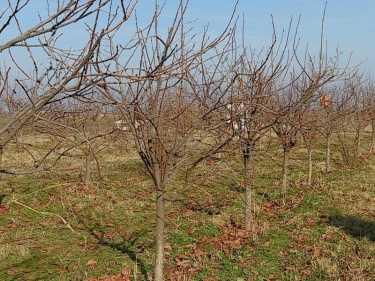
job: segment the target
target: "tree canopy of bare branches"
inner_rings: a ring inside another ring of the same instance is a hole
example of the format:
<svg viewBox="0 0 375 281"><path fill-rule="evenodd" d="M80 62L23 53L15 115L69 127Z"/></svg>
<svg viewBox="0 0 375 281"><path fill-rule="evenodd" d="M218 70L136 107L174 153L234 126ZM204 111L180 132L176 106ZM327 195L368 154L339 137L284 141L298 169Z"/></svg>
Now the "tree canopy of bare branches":
<svg viewBox="0 0 375 281"><path fill-rule="evenodd" d="M2 114L7 117L2 120L0 128L0 153L4 148L27 123L35 124L42 113L44 107L53 103L62 104L66 98L88 99L93 85L102 79L103 74L98 74L93 71L96 64L102 63L114 57L98 57L102 52L104 38L118 30L124 22L128 20L135 7L137 1L113 1L109 0L79 1L72 1L38 2L42 10L33 9L34 2L27 0L8 1L0 13L0 34L6 38L5 42L0 45L0 51L2 62L0 68L0 94ZM69 43L75 30L79 30L80 43L74 44L74 49ZM23 19L26 13L33 25L26 25ZM1 172L17 174L22 172L13 170L1 170ZM38 167L25 173L44 170L48 167ZM19 33L14 33L15 29Z"/></svg>

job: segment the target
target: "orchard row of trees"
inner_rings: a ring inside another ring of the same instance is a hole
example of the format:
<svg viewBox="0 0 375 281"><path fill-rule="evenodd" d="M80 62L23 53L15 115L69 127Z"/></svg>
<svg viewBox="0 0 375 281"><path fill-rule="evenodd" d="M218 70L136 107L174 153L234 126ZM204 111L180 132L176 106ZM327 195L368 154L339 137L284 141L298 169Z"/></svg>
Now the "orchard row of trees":
<svg viewBox="0 0 375 281"><path fill-rule="evenodd" d="M346 134L355 132L355 157L360 155L362 133L367 124L375 131L375 90L373 81L362 76L348 61L342 65L340 51L336 49L331 57L324 38L324 17L323 13L319 51L314 53L299 44L298 23L293 23L280 35L273 24L274 32L268 47L258 51L245 44L246 27L237 16L236 5L221 34L214 38L210 37L208 27L194 34L185 17L189 1L179 0L173 19L167 21L162 17L164 8L171 3L155 3L154 13L146 25L141 24L136 12L137 0L121 1L104 0L47 2L35 15L35 24L30 27L30 22L24 22L22 15L32 13L31 1L14 0L0 13L0 33L9 40L1 45L0 90L1 121L0 132L0 157L5 153L8 145L22 134L43 134L54 139L37 152L21 142L20 146L32 159L33 166L26 170L22 167L7 168L0 163L0 172L14 175L53 170L63 158L77 148L86 156L86 183L90 182L90 167L93 157L100 168L96 153L111 146L123 133L113 130L112 123L118 118L124 119L133 142L154 183L156 200L156 255L154 280L163 280L165 216L165 201L177 199L168 197L165 186L182 173L188 178L192 170L207 158L218 157L227 151L236 151L244 162L245 208L245 229L252 229L252 158L258 144L266 134L279 142L283 150L283 159L280 204L285 204L287 189L288 161L290 153L298 140L302 138L308 152L309 167L308 184L312 185L312 153L318 138L324 138L326 145L326 171L330 171L330 143L334 135L338 136L343 148L345 163L350 164L353 150L348 147ZM70 47L70 37L76 29L85 30L87 38ZM375 137L373 133L370 152L374 151ZM97 144L95 140L104 138L107 144ZM134 32L128 37L131 27Z"/></svg>

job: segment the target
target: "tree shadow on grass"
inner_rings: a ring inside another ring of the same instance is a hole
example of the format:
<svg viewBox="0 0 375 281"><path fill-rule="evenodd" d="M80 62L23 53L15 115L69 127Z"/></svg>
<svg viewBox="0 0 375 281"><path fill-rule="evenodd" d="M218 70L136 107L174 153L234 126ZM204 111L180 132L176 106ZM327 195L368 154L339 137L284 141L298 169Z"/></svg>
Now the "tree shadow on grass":
<svg viewBox="0 0 375 281"><path fill-rule="evenodd" d="M343 230L346 234L350 235L355 238L362 238L367 237L370 241L375 241L375 221L365 220L359 217L349 215L345 215L337 213L332 213L328 218L331 225L338 227Z"/></svg>
<svg viewBox="0 0 375 281"><path fill-rule="evenodd" d="M132 250L136 244L137 238L135 238L129 241L125 241L125 240L119 243L114 243L107 241L99 236L99 235L92 231L90 231L90 233L94 238L98 240L99 244L106 246L123 253L129 256L130 259L139 266L139 268L142 274L145 278L145 280L148 280L147 265L141 260L137 257L137 255L136 251Z"/></svg>
<svg viewBox="0 0 375 281"><path fill-rule="evenodd" d="M121 242L117 243L107 240L104 236L102 232L96 232L94 228L87 225L81 220L80 220L83 225L85 230L96 240L97 240L99 244L110 248L125 254L138 266L141 273L147 281L149 276L147 271L151 268L139 258L138 258L136 249L139 240L138 236L129 240L124 240ZM148 231L146 234L148 235Z"/></svg>

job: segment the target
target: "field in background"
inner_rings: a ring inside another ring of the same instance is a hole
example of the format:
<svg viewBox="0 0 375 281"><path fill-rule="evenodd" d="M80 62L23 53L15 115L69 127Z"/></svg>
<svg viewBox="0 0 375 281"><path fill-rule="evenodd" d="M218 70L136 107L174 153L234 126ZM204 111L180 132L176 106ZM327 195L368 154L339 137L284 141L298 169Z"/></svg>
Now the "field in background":
<svg viewBox="0 0 375 281"><path fill-rule="evenodd" d="M301 141L293 148L286 207L278 207L282 152L275 141L267 152L256 155L254 163L254 201L255 231L243 231L243 205L242 166L241 157L234 152L223 154L221 159L204 161L194 172L187 183L183 176L170 183L168 190L170 197L180 196L181 201L167 202L166 276L172 280L375 280L375 223L374 156L366 154L370 133L366 133L363 144L363 156L359 159L352 159L352 166L343 165L340 144L335 140L332 150L332 172L324 174L324 147L320 143L313 156L314 162L313 186L306 185L307 171L306 151ZM153 273L154 247L155 202L153 184L128 137L121 135L122 139L97 154L100 167L100 179L97 167L93 164L93 179L89 187L82 182L85 158L79 151L66 157L52 171L24 176L1 175L0 194L6 194L0 209L0 280L148 280ZM3 162L6 167L24 167L32 164L22 148L15 143L4 150ZM22 142L41 149L48 144L49 139L33 137Z"/></svg>

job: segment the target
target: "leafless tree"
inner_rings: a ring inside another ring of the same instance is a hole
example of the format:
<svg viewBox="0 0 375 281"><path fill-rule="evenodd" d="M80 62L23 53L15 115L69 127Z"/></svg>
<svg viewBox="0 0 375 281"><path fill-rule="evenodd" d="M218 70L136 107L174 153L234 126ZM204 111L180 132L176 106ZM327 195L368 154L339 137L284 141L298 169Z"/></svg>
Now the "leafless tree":
<svg viewBox="0 0 375 281"><path fill-rule="evenodd" d="M4 41L0 46L0 52L4 57L3 64L0 69L0 90L3 113L7 116L0 128L0 152L9 143L26 124L38 122L37 114L42 111L45 106L54 103L63 102L67 98L80 96L83 100L94 84L101 80L104 74L92 72L92 65L105 62L113 57L103 57L99 61L97 56L103 46L103 39L120 28L122 24L128 20L138 0L128 2L107 0L71 1L40 2L42 8L38 11L33 10L30 1L13 0L7 2L0 14L0 32ZM10 170L3 169L0 172L13 174L37 172L49 168L39 166L26 171ZM82 41L78 40L76 46L70 46L72 31L81 29L88 31L79 35ZM36 23L30 27L30 22L26 27L23 18L26 16Z"/></svg>
<svg viewBox="0 0 375 281"><path fill-rule="evenodd" d="M97 86L109 104L114 104L122 113L122 119L127 121L133 134L138 152L154 182L156 197L156 256L154 280L163 280L165 217L165 201L174 199L167 195L168 187L174 177L196 165L203 159L212 154L217 152L219 147L225 145L228 140L224 139L218 144L214 138L215 131L224 124L216 114L221 107L220 101L226 94L234 81L226 79L230 72L224 72L222 66L227 65L228 55L232 50L232 39L234 32L231 19L221 35L213 39L209 38L206 27L200 37L186 28L184 17L189 1L180 1L175 15L171 22L165 23L162 17L163 8L155 0L155 14L150 24L143 28L137 23L137 30L134 38L128 44L124 43L122 47L113 45L113 52L119 51L119 57L116 61L116 72L102 84ZM167 33L163 33L159 27L168 23ZM133 57L129 58L128 48L133 49ZM137 66L132 66L133 58L137 58ZM107 72L107 69L101 69L97 72Z"/></svg>
<svg viewBox="0 0 375 281"><path fill-rule="evenodd" d="M375 149L375 87L374 82L372 79L368 79L363 88L364 94L364 116L368 121L371 127L371 133L370 144L369 153L373 153Z"/></svg>
<svg viewBox="0 0 375 281"><path fill-rule="evenodd" d="M276 118L272 126L272 128L281 144L283 149L282 177L281 182L280 205L285 205L286 199L287 178L288 174L289 161L290 153L292 149L296 144L298 139L297 136L301 127L301 113L300 108L294 108L293 105L297 98L295 89L291 86L287 88L273 98L273 106L272 108Z"/></svg>
<svg viewBox="0 0 375 281"><path fill-rule="evenodd" d="M53 166L63 158L74 159L83 158L85 163L84 168L84 172L79 174L82 181L87 185L91 182L91 166L93 159L95 161L99 177L100 179L100 165L98 156L100 152L108 150L112 146L115 141L116 136L122 133L113 127L113 117L107 115L102 106L85 102L76 101L74 98L66 101L58 106L54 103L49 106L44 107L43 111L36 114L35 118L38 122L34 125L34 129L40 134L46 136L51 144L59 144L54 146L54 150L49 152L50 157L49 166ZM40 160L38 165L42 164Z"/></svg>
<svg viewBox="0 0 375 281"><path fill-rule="evenodd" d="M345 165L350 166L354 164L353 160L360 156L361 152L361 139L363 131L367 124L367 120L364 107L363 82L361 76L355 75L346 80L342 85L340 92L340 103L341 105L338 111L340 116L338 130L336 130L336 134L341 145L342 158Z"/></svg>
<svg viewBox="0 0 375 281"><path fill-rule="evenodd" d="M237 83L233 85L229 99L229 104L226 105L228 112L227 114L230 120L230 126L238 140L234 145L240 147L244 166L245 204L245 229L249 230L253 227L252 204L252 159L254 152L255 145L271 127L273 121L270 117L270 113L273 96L285 86L286 80L293 56L288 56L288 49L292 34L292 21L286 33L281 35L279 40L276 33L274 23L272 22L274 32L270 46L265 52L261 51L258 53L253 49L244 47L241 54L234 67L234 72L237 76Z"/></svg>
<svg viewBox="0 0 375 281"><path fill-rule="evenodd" d="M353 151L354 149L353 156L358 159L362 153L361 145L362 147L362 139L363 133L365 129L369 124L369 117L366 110L367 106L366 88L366 81L363 80L362 77L357 76L354 82L350 86L350 90L352 94L352 97L355 101L355 105L353 111L352 118L350 119L350 123L354 131L354 141L353 146L354 144Z"/></svg>
<svg viewBox="0 0 375 281"><path fill-rule="evenodd" d="M313 152L316 143L319 139L321 137L319 129L323 126L323 120L324 114L323 110L329 106L329 100L326 95L320 94L319 101L311 103L309 108L307 108L304 117L303 121L299 130L302 136L305 145L307 149L308 174L307 178L307 182L308 186L312 186L313 161L312 162Z"/></svg>
<svg viewBox="0 0 375 281"><path fill-rule="evenodd" d="M348 112L347 108L351 98L344 94L342 86L344 85L342 83L337 85L333 85L326 87L320 93L321 97L324 97L325 102L322 103L321 116L319 117L319 121L320 125L318 127L319 133L323 138L325 145L325 173L329 173L332 169L331 164L331 145L334 135L339 131L339 127L344 125L343 121Z"/></svg>
<svg viewBox="0 0 375 281"><path fill-rule="evenodd" d="M312 55L307 47L303 56L299 56L299 42L296 36L293 45L293 49L297 65L291 73L291 81L290 86L277 96L275 104L275 124L273 128L283 146L284 153L283 168L281 186L281 193L280 204L285 205L287 168L290 149L295 146L297 139L297 135L300 130L305 119L306 114L312 102L319 99L319 89L332 83L339 83L345 78L349 77L347 73L349 69L350 58L344 66L340 66L340 52L337 48L334 56L328 56L328 47L324 43L324 31L325 9L324 11L321 25L320 44L320 49L316 56ZM351 74L355 75L356 71L352 69Z"/></svg>

